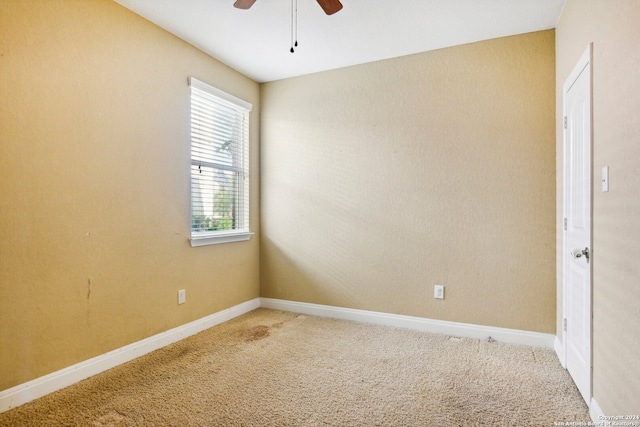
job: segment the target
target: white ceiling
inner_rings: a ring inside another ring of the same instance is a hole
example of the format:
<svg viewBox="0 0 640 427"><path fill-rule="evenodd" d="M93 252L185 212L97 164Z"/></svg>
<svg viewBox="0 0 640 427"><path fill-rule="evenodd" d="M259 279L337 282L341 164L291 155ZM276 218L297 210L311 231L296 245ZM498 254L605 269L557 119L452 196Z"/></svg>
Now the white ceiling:
<svg viewBox="0 0 640 427"><path fill-rule="evenodd" d="M565 0L341 0L344 6L342 10L331 16L326 16L315 0L298 0L298 47L294 53L290 53L292 0L258 0L250 10L241 10L233 7L234 0L114 0L258 82L265 82L332 69L505 36L555 28Z"/></svg>

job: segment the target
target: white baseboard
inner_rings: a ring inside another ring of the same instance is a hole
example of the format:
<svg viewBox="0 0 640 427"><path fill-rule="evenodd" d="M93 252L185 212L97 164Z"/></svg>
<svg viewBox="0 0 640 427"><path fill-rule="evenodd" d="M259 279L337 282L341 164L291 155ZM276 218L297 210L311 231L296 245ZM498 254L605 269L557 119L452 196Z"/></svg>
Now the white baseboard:
<svg viewBox="0 0 640 427"><path fill-rule="evenodd" d="M602 410L599 406L596 400L592 397L589 407L590 411L590 415L592 422L596 425L603 425L603 420L606 420L606 416Z"/></svg>
<svg viewBox="0 0 640 427"><path fill-rule="evenodd" d="M438 320L409 316L314 304L267 298L261 298L261 307L304 314L390 326L399 327L435 333L466 337L482 339L492 338L502 342L554 349L555 335L542 333L470 324Z"/></svg>
<svg viewBox="0 0 640 427"><path fill-rule="evenodd" d="M565 350L564 346L561 342L558 336L555 336L554 343L554 349L562 367L566 369L566 365Z"/></svg>
<svg viewBox="0 0 640 427"><path fill-rule="evenodd" d="M4 412L122 364L239 316L260 307L310 315L320 316L417 330L435 333L482 339L490 337L498 341L553 349L555 336L549 334L445 321L416 317L314 304L266 298L256 298L178 327L117 349L44 376L0 392L0 412ZM593 400L593 406L598 407Z"/></svg>
<svg viewBox="0 0 640 427"><path fill-rule="evenodd" d="M0 392L0 413L66 387L75 383L178 341L253 310L260 307L260 298L251 300L156 335L128 345L36 379Z"/></svg>

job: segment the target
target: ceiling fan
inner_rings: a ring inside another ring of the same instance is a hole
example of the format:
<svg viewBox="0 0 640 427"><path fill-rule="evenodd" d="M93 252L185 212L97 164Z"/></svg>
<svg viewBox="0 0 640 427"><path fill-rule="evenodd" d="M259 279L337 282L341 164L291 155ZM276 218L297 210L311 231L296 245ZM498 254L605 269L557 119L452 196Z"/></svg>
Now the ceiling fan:
<svg viewBox="0 0 640 427"><path fill-rule="evenodd" d="M341 10L343 6L339 0L317 0L318 3L327 15L331 15ZM248 9L253 6L256 0L235 0L234 7L241 9Z"/></svg>

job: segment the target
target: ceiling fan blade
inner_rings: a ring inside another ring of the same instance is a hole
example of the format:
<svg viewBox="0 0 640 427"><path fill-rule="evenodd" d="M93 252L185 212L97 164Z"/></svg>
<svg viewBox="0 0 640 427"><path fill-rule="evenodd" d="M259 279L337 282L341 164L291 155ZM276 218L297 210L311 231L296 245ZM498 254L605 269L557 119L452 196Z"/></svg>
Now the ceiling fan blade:
<svg viewBox="0 0 640 427"><path fill-rule="evenodd" d="M234 4L234 7L241 9L249 9L254 4L256 0L236 0Z"/></svg>
<svg viewBox="0 0 640 427"><path fill-rule="evenodd" d="M317 1L327 15L331 15L341 10L343 7L339 0L317 0Z"/></svg>

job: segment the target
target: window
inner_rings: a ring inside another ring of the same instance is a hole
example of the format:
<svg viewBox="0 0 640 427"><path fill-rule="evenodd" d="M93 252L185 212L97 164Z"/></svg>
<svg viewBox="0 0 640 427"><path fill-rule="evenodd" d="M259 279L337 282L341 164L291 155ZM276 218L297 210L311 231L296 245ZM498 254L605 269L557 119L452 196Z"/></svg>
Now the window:
<svg viewBox="0 0 640 427"><path fill-rule="evenodd" d="M212 87L194 78L190 78L191 100L191 246L197 246L246 240L250 239L249 222L249 116L252 105Z"/></svg>

